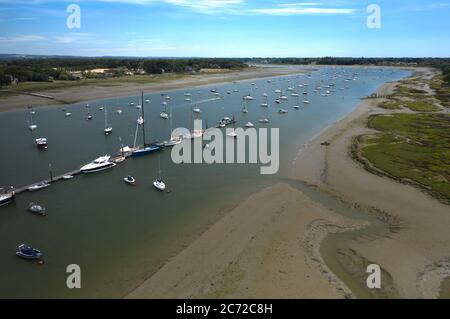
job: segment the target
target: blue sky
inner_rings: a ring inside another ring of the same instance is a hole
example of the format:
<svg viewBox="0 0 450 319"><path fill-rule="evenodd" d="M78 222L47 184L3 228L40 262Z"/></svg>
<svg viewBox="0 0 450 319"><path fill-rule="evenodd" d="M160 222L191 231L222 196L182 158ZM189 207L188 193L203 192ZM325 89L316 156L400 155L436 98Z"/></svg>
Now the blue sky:
<svg viewBox="0 0 450 319"><path fill-rule="evenodd" d="M0 0L0 53L73 55L90 56L191 56L214 57L261 57L370 56L417 57L429 56L450 57L450 0L307 0L303 2L296 0L87 0L80 1L24 0L9 1ZM65 11L69 4L78 4L81 9L81 29L69 29L65 23L69 14ZM381 10L381 29L371 29L367 27L367 8L368 4L378 4Z"/></svg>

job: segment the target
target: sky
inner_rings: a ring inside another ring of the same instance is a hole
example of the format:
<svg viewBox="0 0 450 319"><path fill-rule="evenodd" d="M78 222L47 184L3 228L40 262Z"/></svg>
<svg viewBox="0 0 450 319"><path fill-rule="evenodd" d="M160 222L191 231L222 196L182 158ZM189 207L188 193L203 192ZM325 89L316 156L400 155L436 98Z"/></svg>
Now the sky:
<svg viewBox="0 0 450 319"><path fill-rule="evenodd" d="M450 0L305 0L310 2L298 2L302 0L96 0L22 0L10 1L0 0L0 53L19 54L96 56L207 57L313 57L332 56L371 57L450 57ZM79 7L79 20L72 8L74 4ZM370 5L375 5L375 11L368 9Z"/></svg>

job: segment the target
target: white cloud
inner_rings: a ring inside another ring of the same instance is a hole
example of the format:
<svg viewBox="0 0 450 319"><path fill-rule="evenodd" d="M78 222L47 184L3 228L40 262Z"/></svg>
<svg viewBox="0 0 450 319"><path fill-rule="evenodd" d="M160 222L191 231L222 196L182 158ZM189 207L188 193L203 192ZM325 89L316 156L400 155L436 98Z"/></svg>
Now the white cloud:
<svg viewBox="0 0 450 319"><path fill-rule="evenodd" d="M46 38L42 36L36 35L17 35L19 36L12 37L6 38L8 37L0 37L0 43L11 43L26 42L30 42L46 40Z"/></svg>
<svg viewBox="0 0 450 319"><path fill-rule="evenodd" d="M314 8L316 7L309 8L287 7L283 7L281 8L272 8L254 9L250 9L249 12L260 14L271 15L306 15L310 14L314 15L321 14L351 14L355 12L355 9L343 8Z"/></svg>

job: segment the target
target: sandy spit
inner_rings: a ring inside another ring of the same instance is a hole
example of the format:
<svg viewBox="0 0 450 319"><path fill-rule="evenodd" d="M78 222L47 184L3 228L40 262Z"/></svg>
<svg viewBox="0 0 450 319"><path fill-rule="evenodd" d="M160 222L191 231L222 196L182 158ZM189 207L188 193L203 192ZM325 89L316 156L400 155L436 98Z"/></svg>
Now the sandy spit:
<svg viewBox="0 0 450 319"><path fill-rule="evenodd" d="M351 221L330 211L321 205L312 201L301 192L284 183L280 183L253 194L210 228L184 250L167 263L157 272L128 295L127 298L352 298L352 294L345 285L328 270L319 253L320 241L330 232L350 231L365 226L364 222Z"/></svg>

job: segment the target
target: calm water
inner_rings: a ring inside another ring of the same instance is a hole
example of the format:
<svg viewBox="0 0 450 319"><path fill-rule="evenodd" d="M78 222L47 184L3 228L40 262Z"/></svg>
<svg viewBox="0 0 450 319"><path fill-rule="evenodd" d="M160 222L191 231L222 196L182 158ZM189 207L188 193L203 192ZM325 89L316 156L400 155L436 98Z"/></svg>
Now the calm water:
<svg viewBox="0 0 450 319"><path fill-rule="evenodd" d="M310 75L297 75L271 78L271 84L265 79L246 81L230 84L171 91L173 114L173 127L192 127L191 105L186 102L184 93L189 90L193 102L202 110L201 117L211 126L217 124L222 117L235 115L240 127L249 120L259 127L258 119L266 117L272 122L267 127L280 127L280 172L272 177L259 175L259 165L176 165L171 162L169 149L161 153L163 176L172 193L159 193L152 189L152 181L157 174L158 156L154 155L129 160L108 171L59 182L44 190L21 194L14 203L0 208L0 297L120 297L154 272L168 258L181 249L212 223L251 193L285 177L299 148L316 134L355 108L360 98L374 92L380 85L409 75L408 71L385 69L337 68L321 68ZM132 144L139 110L129 103L139 104L141 96L89 101L93 120L86 121L87 110L84 103L36 109L35 122L39 127L32 133L28 128L29 113L25 110L0 114L0 186L23 186L48 177L49 163L55 175L73 170L103 154L115 154L120 146L119 136L127 146ZM144 95L152 101L145 104L147 140L166 140L170 132L169 121L158 118L162 109L163 96L159 93ZM23 242L36 246L45 253L45 265L19 260L14 254L16 246ZM281 88L285 94L288 86L293 86L300 95L301 110L292 109L298 98L291 97L280 106L290 112L284 115L277 114L278 106L273 102L277 95L274 91ZM74 263L80 265L82 270L82 289L70 290L66 288L66 266ZM42 218L29 214L25 209L32 200L47 207L48 217ZM98 107L108 106L108 117L114 132L108 137L104 136L104 114ZM328 97L320 96L326 89L313 94L315 86L324 86L334 81L336 90ZM49 149L44 152L37 150L33 139L44 136L49 140ZM248 103L249 114L241 113L242 96L251 92L255 100ZM135 187L126 186L121 179L130 173L138 180ZM260 107L264 92L268 92L270 109ZM209 90L216 87L223 97L217 101ZM303 107L304 91L308 92L309 105ZM356 71L358 80L346 82ZM63 108L73 114L65 118ZM297 84L310 84L302 89ZM124 112L117 116L118 108Z"/></svg>

